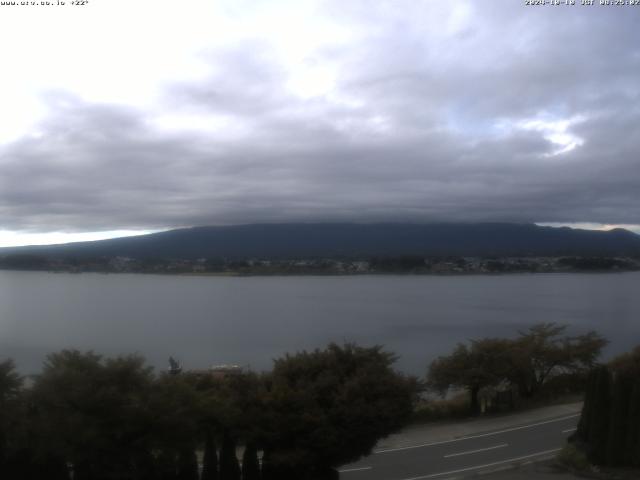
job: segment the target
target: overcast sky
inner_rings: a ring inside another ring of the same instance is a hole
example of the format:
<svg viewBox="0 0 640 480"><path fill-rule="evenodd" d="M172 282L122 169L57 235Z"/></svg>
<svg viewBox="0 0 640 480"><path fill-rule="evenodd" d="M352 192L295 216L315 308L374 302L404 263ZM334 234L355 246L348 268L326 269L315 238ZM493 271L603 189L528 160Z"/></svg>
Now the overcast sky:
<svg viewBox="0 0 640 480"><path fill-rule="evenodd" d="M69 5L61 6L0 6L0 245L51 242L104 237L184 226L292 221L510 221L594 226L625 225L640 232L640 6L525 6L523 1L344 0L321 2L258 0L90 0L86 6Z"/></svg>

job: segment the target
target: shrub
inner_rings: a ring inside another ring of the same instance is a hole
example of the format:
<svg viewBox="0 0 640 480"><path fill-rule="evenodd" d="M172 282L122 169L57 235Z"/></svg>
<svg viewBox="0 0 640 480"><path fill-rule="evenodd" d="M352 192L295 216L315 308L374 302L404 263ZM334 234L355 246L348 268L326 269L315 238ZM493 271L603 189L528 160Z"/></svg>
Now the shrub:
<svg viewBox="0 0 640 480"><path fill-rule="evenodd" d="M574 470L581 471L587 470L590 465L585 453L572 444L568 444L560 451L557 458L560 464L567 468Z"/></svg>

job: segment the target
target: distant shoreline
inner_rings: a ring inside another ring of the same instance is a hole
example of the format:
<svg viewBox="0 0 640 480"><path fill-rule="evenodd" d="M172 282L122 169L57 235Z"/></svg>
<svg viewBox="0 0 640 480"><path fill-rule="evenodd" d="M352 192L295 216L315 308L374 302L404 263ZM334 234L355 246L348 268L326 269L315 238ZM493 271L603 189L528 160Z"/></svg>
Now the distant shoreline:
<svg viewBox="0 0 640 480"><path fill-rule="evenodd" d="M640 272L640 268L618 269L596 269L530 270L488 272L484 271L442 272L382 271L360 272L294 272L290 271L272 272L246 271L204 272L178 272L156 271L132 271L74 270L31 269L9 268L0 267L0 271L15 272L26 272L76 275L85 274L120 275L124 274L169 276L178 277L220 277L235 278L258 277L359 277L366 276L441 277L495 276L550 274L616 274Z"/></svg>

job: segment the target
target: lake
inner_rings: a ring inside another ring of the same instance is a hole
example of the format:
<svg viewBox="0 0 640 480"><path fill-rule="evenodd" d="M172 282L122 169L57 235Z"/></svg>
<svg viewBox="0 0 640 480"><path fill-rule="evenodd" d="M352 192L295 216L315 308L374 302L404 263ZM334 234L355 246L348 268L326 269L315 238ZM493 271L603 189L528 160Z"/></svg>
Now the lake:
<svg viewBox="0 0 640 480"><path fill-rule="evenodd" d="M165 368L170 354L181 361L185 368L202 368L213 364L234 363L260 370L271 368L272 359L289 352L321 347L330 342L354 341L362 345L382 344L400 356L396 367L409 373L423 374L430 360L451 350L458 341L489 336L510 336L539 321L571 324L572 333L595 329L612 341L605 352L608 357L640 343L640 272L597 274L520 274L493 276L397 276L391 275L308 277L214 277L119 274L66 274L0 271L0 358L13 357L22 373L38 372L46 354L64 348L92 349L107 355L138 352L157 368Z"/></svg>

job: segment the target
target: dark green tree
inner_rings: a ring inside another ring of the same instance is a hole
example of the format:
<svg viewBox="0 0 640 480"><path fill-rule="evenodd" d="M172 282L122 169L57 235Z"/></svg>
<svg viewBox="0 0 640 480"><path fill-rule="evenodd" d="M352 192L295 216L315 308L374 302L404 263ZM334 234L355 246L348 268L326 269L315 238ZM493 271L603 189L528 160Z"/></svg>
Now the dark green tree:
<svg viewBox="0 0 640 480"><path fill-rule="evenodd" d="M10 464L10 457L17 446L11 444L11 440L15 435L15 424L19 410L19 396L21 392L22 384L22 379L15 370L15 363L11 360L6 360L0 363L0 477L8 476L8 471Z"/></svg>
<svg viewBox="0 0 640 480"><path fill-rule="evenodd" d="M611 374L607 366L600 366L596 368L594 380L595 383L593 388L594 396L591 401L593 403L592 410L592 416L590 420L589 435L586 440L589 447L589 456L592 461L597 464L606 464L607 444L609 430L611 399Z"/></svg>
<svg viewBox="0 0 640 480"><path fill-rule="evenodd" d="M164 373L153 384L151 390L152 394L148 403L147 408L154 420L151 425L151 433L153 440L153 448L162 452L162 464L169 466L173 462L173 469L176 475L181 474L180 464L187 465L186 460L190 457L201 434L200 425L201 416L199 395L190 378L185 374L173 375ZM168 472L169 467L163 469Z"/></svg>
<svg viewBox="0 0 640 480"><path fill-rule="evenodd" d="M576 436L580 439L587 441L591 436L591 430L596 413L594 406L594 401L596 394L595 390L596 386L596 381L597 369L591 369L587 377L586 390L582 409L576 432Z"/></svg>
<svg viewBox="0 0 640 480"><path fill-rule="evenodd" d="M379 439L402 427L410 418L418 388L416 380L399 374L391 368L396 358L379 347L364 348L351 344L340 345L332 344L325 349L289 355L275 361L273 372L267 383L265 414L270 435L262 441L265 452L263 478L270 478L303 480L323 472L330 472L340 465L353 461L370 452Z"/></svg>
<svg viewBox="0 0 640 480"><path fill-rule="evenodd" d="M628 426L629 401L633 387L632 379L624 375L616 374L613 381L609 425L606 450L606 464L612 466L619 466L624 465L625 461L629 424Z"/></svg>
<svg viewBox="0 0 640 480"><path fill-rule="evenodd" d="M194 448L190 448L186 445L180 449L177 461L177 480L199 480L198 462Z"/></svg>
<svg viewBox="0 0 640 480"><path fill-rule="evenodd" d="M203 467L201 480L218 480L218 460L214 435L208 430L205 435L204 453L203 460Z"/></svg>
<svg viewBox="0 0 640 480"><path fill-rule="evenodd" d="M620 456L619 452L613 453L614 446L610 446L613 456L609 458L619 464L631 466L640 466L640 345L630 352L621 355L615 358L610 364L617 381L623 383L625 387L619 386L618 392L614 392L614 408L618 404L614 417L618 418L621 412L626 412L625 417L617 421L625 425L616 429L620 435L624 434L623 445L616 439L610 439L623 451ZM625 402L626 395L626 405L619 405L620 402ZM626 430L626 434L620 430Z"/></svg>
<svg viewBox="0 0 640 480"><path fill-rule="evenodd" d="M148 408L153 377L150 370L139 357L120 357L113 359L105 359L91 352L64 351L48 356L42 374L36 378L32 397L36 410L34 417L39 427L40 444L46 446L47 453L70 462L74 468L74 478L95 480L131 475L135 470L134 464L142 465L140 458L147 456L153 445L152 431L155 420L153 414ZM137 472L141 478L145 472Z"/></svg>
<svg viewBox="0 0 640 480"><path fill-rule="evenodd" d="M178 474L177 459L175 453L167 448L159 452L156 463L156 468L158 480L178 480Z"/></svg>
<svg viewBox="0 0 640 480"><path fill-rule="evenodd" d="M586 451L590 461L598 465L623 466L640 466L640 346L633 351L618 357L608 364L596 367L589 376L589 382L582 414L576 434L572 440Z"/></svg>
<svg viewBox="0 0 640 480"><path fill-rule="evenodd" d="M260 480L260 467L258 457L258 453L256 445L253 443L248 443L245 447L243 455L242 468L242 480Z"/></svg>
<svg viewBox="0 0 640 480"><path fill-rule="evenodd" d="M220 458L220 474L219 476L220 480L240 480L241 475L239 463L236 454L236 442L229 432L225 431L223 437Z"/></svg>
<svg viewBox="0 0 640 480"><path fill-rule="evenodd" d="M628 416L628 427L625 452L625 464L636 467L640 467L640 379L636 379L634 383L631 395L629 399Z"/></svg>

